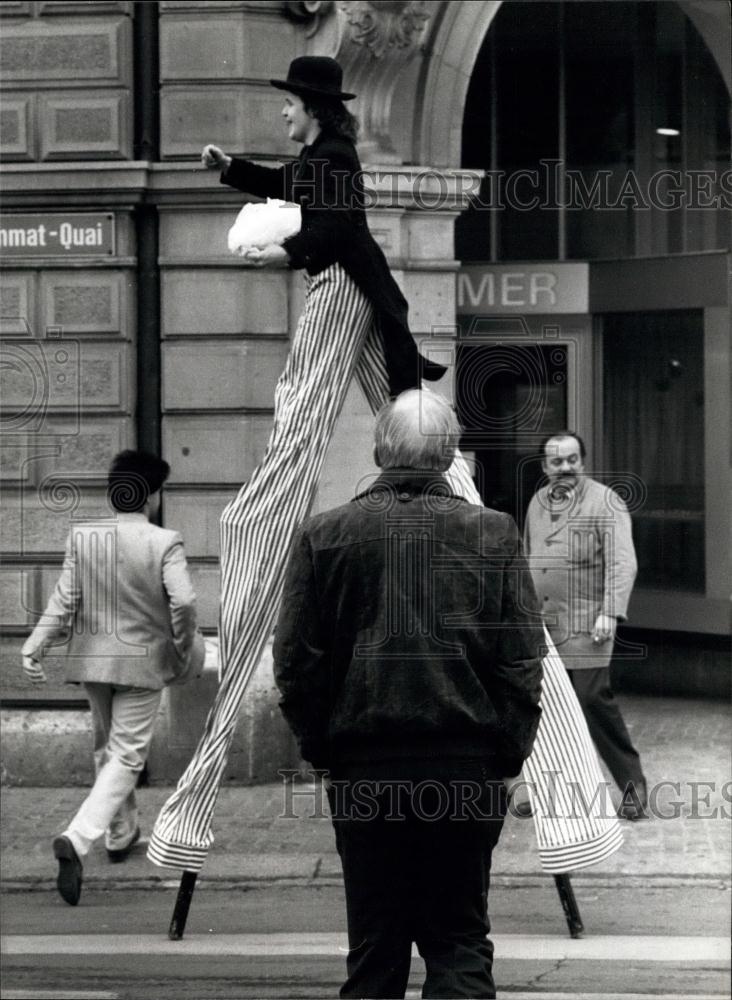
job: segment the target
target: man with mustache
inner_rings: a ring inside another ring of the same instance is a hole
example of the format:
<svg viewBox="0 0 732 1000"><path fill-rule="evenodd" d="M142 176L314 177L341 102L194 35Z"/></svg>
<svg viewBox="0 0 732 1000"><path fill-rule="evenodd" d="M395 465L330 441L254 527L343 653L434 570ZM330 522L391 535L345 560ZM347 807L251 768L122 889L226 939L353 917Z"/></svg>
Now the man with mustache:
<svg viewBox="0 0 732 1000"><path fill-rule="evenodd" d="M637 569L629 515L624 501L615 491L585 474L586 449L583 440L573 431L559 431L542 442L542 468L549 482L537 491L528 508L525 529L525 549L545 623L564 662L586 718L590 733L600 754L624 795L618 814L628 820L646 819L647 791L639 754L633 745L610 685L609 665L618 621L624 620Z"/></svg>

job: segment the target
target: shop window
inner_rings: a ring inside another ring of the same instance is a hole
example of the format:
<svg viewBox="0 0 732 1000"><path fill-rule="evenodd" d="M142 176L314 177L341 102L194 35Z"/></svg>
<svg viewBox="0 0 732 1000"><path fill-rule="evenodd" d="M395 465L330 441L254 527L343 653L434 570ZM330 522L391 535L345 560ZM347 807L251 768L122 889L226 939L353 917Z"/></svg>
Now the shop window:
<svg viewBox="0 0 732 1000"><path fill-rule="evenodd" d="M716 62L677 2L513 2L506 0L496 14L475 65L466 100L463 127L463 166L488 171L479 199L456 225L456 248L463 261L621 258L726 249L729 244L728 210L721 196L730 156L729 97Z"/></svg>
<svg viewBox="0 0 732 1000"><path fill-rule="evenodd" d="M604 389L603 394L604 467L601 478L627 484L632 508L634 538L639 566L637 585L655 589L701 592L705 589L703 315L699 310L637 314L613 314L602 316Z"/></svg>
<svg viewBox="0 0 732 1000"><path fill-rule="evenodd" d="M499 218L498 246L500 258L508 260L533 259L557 259L559 214L554 206L553 171L540 168L541 159L555 161L559 154L557 123L559 60L557 42L559 27L559 5L553 2L509 5L506 17L501 10L496 18L497 84L497 139L500 170L507 178Z"/></svg>
<svg viewBox="0 0 732 1000"><path fill-rule="evenodd" d="M634 84L634 40L636 28L636 3L565 4L565 89L567 192L568 209L566 215L568 257L579 259L628 257L634 254L634 223L632 207L621 205L610 210L600 210L593 201L597 197L609 202L615 197L633 164L636 137L633 102Z"/></svg>
<svg viewBox="0 0 732 1000"><path fill-rule="evenodd" d="M497 13L474 70L466 102L463 129L463 163L469 167L479 167L491 174L482 185L479 202L458 221L456 231L457 253L463 260L557 260L559 243L559 225L553 169L541 167L541 159L556 161L559 155L557 122L559 66L559 3L537 1L530 4L504 3Z"/></svg>

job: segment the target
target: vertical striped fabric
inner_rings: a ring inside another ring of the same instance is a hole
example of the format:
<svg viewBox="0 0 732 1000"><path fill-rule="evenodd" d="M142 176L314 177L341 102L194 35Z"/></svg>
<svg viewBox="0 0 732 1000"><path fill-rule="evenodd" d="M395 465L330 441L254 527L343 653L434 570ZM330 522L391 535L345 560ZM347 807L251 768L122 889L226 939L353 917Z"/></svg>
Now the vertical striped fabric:
<svg viewBox="0 0 732 1000"><path fill-rule="evenodd" d="M198 746L177 787L160 812L148 848L148 858L158 865L198 872L213 842L212 822L215 805L243 695L273 628L282 592L287 555L296 528L308 513L334 427L354 373L374 413L389 399L388 381L379 331L374 322L372 307L338 264L309 279L306 304L293 339L286 366L276 388L274 426L262 463L221 516L222 582L220 629L222 680ZM585 740L564 748L561 760L570 762L569 781L594 771L575 758L578 753L588 755L599 773L584 719L561 662L557 663L566 683L559 699L544 697L544 713L532 761L543 746L538 765L529 772L547 799L542 768L544 760L554 761L552 754L567 732L583 732ZM552 872L569 870L556 867L566 856L574 869L592 863L611 851L597 855L598 824L585 823L585 839L561 840L564 830L553 826L545 832L541 814L535 815L542 864ZM481 503L465 462L459 455L448 473L454 489L471 502ZM567 726L566 712L572 713L573 726ZM587 861L580 849L585 842L588 846ZM584 789L590 802L594 789Z"/></svg>
<svg viewBox="0 0 732 1000"><path fill-rule="evenodd" d="M599 863L622 846L623 836L584 716L565 668L546 632L548 650L543 660L542 708L543 714L533 752L525 764L523 773L528 785L539 849L540 862L545 871L555 874L578 870Z"/></svg>

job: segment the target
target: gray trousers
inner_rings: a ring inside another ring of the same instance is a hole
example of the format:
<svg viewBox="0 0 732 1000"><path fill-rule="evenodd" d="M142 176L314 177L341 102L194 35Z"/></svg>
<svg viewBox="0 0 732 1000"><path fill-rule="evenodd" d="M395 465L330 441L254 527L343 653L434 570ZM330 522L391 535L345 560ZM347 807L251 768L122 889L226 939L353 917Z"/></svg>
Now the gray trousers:
<svg viewBox="0 0 732 1000"><path fill-rule="evenodd" d="M133 838L138 824L138 817L134 791L138 775L145 763L149 750L162 691L116 684L87 682L84 686L89 699L92 717L96 779L90 792L64 833L71 841L80 859L87 855L93 843L104 835L106 848L113 850L124 849Z"/></svg>
<svg viewBox="0 0 732 1000"><path fill-rule="evenodd" d="M629 783L636 785L644 781L640 757L632 742L617 702L614 697L610 684L610 673L607 667L567 670L586 719L589 731L598 751L619 787L623 792Z"/></svg>

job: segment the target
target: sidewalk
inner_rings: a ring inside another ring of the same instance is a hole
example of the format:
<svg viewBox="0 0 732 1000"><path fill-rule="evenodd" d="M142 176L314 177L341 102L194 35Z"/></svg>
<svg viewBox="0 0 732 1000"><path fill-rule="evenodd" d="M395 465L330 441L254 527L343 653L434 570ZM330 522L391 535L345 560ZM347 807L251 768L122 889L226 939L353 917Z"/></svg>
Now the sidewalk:
<svg viewBox="0 0 732 1000"><path fill-rule="evenodd" d="M727 883L730 875L729 818L732 814L730 708L722 702L621 695L619 699L632 736L642 756L655 813L649 820L623 824L625 846L606 862L577 874L575 881L628 881L680 884L684 880ZM285 788L284 784L221 788L214 823L215 844L199 877L199 886L235 886L250 882L291 879L321 882L340 878L340 867L324 799L318 786L303 783ZM51 852L51 839L63 828L86 794L83 788L12 788L1 789L0 802L2 809L0 878L5 888L47 889L54 886L57 868ZM148 887L178 884L179 871L158 868L147 861L145 838L172 788L152 787L139 790L144 838L123 864L110 864L99 845L85 862L85 886ZM526 884L550 878L540 870L532 820L509 816L494 858L492 880Z"/></svg>

